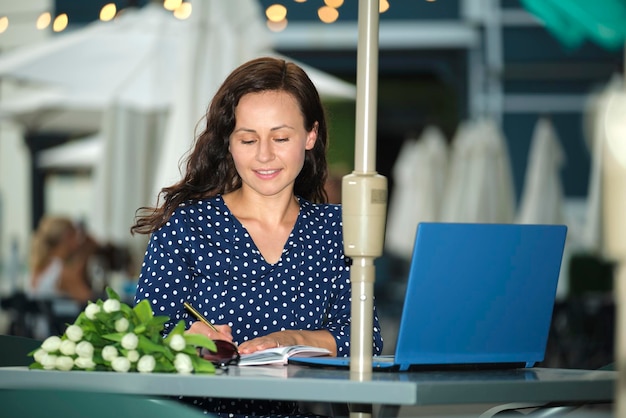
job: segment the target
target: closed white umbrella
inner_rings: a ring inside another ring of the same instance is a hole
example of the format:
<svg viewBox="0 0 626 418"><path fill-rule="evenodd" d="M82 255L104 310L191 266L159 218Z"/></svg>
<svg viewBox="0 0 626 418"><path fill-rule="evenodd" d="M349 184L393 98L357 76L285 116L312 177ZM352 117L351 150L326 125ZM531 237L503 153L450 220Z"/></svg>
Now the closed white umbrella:
<svg viewBox="0 0 626 418"><path fill-rule="evenodd" d="M564 200L560 171L565 161L565 155L554 127L549 118L539 118L536 124L531 142L523 191L521 195L520 206L517 218L517 223L536 224L559 224L565 222L563 198Z"/></svg>
<svg viewBox="0 0 626 418"><path fill-rule="evenodd" d="M446 184L448 151L445 137L439 128L432 126L427 126L418 139L412 138L405 140L393 168L394 183L395 187L389 203L386 231L385 247L390 253L408 260L411 256L415 238L415 232L419 222L428 222L439 221L444 188Z"/></svg>
<svg viewBox="0 0 626 418"><path fill-rule="evenodd" d="M502 133L494 121L489 119L462 122L453 140L448 179L442 205L442 221L451 222L464 222L505 223L514 221L515 196L509 156L504 137Z"/></svg>

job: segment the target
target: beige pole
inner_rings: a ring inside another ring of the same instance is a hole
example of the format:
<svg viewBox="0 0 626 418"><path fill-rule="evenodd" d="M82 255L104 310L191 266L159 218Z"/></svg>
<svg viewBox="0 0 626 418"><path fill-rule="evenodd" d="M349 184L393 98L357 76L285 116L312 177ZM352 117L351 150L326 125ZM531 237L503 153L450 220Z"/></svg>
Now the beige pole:
<svg viewBox="0 0 626 418"><path fill-rule="evenodd" d="M356 129L355 134L355 168L353 172L342 179L342 193L344 246L345 255L352 259L350 276L352 289L351 357L350 369L352 378L366 380L372 372L373 311L374 285L375 278L374 259L382 254L387 202L387 179L375 172L378 69L378 53L379 1L359 0L358 27Z"/></svg>

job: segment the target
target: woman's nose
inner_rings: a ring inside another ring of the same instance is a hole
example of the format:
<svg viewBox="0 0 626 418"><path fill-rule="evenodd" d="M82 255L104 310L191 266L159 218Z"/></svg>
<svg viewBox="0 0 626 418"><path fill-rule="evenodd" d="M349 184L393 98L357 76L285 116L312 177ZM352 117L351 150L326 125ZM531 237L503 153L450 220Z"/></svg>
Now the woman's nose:
<svg viewBox="0 0 626 418"><path fill-rule="evenodd" d="M258 147L257 152L257 159L260 161L269 161L274 158L273 146L272 142L268 140L261 140Z"/></svg>

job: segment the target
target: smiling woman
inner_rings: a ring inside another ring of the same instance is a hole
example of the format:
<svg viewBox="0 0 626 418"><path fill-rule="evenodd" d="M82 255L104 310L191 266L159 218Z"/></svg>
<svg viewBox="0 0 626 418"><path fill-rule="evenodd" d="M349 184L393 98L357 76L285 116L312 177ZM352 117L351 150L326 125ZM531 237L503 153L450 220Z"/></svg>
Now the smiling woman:
<svg viewBox="0 0 626 418"><path fill-rule="evenodd" d="M247 62L233 71L218 90L209 107L204 128L186 162L185 177L179 182L162 190L163 205L140 211L132 232L151 233L136 293L136 301L149 300L155 314L168 316L171 320L164 325L166 334L180 320L186 320L188 332L206 335L213 339L236 343L241 356L271 348L300 345L319 347L333 355L346 356L350 355L351 294L349 262L343 251L342 206L327 203L325 188L328 172L326 156L328 142L325 115L317 90L301 67L280 59L265 57ZM207 411L227 415L287 415L300 413L297 403L253 400L191 399L193 403ZM382 351L382 339L376 316L371 344L376 355ZM189 303L203 316L216 322L210 326L190 316L184 304Z"/></svg>

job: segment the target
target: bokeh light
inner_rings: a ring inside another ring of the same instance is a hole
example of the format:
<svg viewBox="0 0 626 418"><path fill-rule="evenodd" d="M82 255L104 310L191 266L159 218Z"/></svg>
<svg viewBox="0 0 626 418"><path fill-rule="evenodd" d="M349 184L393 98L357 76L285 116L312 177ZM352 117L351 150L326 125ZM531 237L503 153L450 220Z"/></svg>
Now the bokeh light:
<svg viewBox="0 0 626 418"><path fill-rule="evenodd" d="M112 3L108 3L102 7L99 17L101 21L108 21L112 20L115 16L117 12L116 4Z"/></svg>
<svg viewBox="0 0 626 418"><path fill-rule="evenodd" d="M342 6L344 2L344 0L324 0L325 5L336 9Z"/></svg>
<svg viewBox="0 0 626 418"><path fill-rule="evenodd" d="M279 22L285 19L287 14L287 10L286 7L280 4L273 4L266 9L266 15L269 20L273 22Z"/></svg>
<svg viewBox="0 0 626 418"><path fill-rule="evenodd" d="M332 23L336 21L338 19L339 13L335 8L327 6L323 6L318 9L318 15L320 20L325 23Z"/></svg>
<svg viewBox="0 0 626 418"><path fill-rule="evenodd" d="M62 13L55 18L53 23L53 27L52 27L54 32L60 32L66 29L68 24L68 16L66 13Z"/></svg>
<svg viewBox="0 0 626 418"><path fill-rule="evenodd" d="M177 9L181 6L182 2L182 0L164 0L163 5L163 6L166 10L173 11Z"/></svg>
<svg viewBox="0 0 626 418"><path fill-rule="evenodd" d="M192 12L192 4L189 2L184 2L179 5L179 7L174 10L173 15L177 18L181 20L185 20L185 19L189 18Z"/></svg>
<svg viewBox="0 0 626 418"><path fill-rule="evenodd" d="M379 13L383 13L387 11L388 10L390 6L388 1L386 0L379 0Z"/></svg>
<svg viewBox="0 0 626 418"><path fill-rule="evenodd" d="M0 18L0 33L4 33L8 28L9 24L9 20L8 17L4 16L3 16L1 17Z"/></svg>
<svg viewBox="0 0 626 418"><path fill-rule="evenodd" d="M51 14L48 12L44 12L39 15L36 22L36 27L38 30L42 30L48 28L52 20Z"/></svg>

